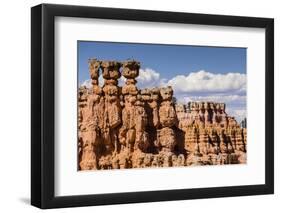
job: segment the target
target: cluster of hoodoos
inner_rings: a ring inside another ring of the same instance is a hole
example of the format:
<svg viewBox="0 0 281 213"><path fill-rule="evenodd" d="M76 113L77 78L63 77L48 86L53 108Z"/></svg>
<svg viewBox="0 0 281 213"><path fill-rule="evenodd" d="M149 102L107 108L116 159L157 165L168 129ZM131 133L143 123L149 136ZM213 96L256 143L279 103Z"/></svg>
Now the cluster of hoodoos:
<svg viewBox="0 0 281 213"><path fill-rule="evenodd" d="M155 88L138 90L136 78L139 74L140 63L131 59L123 62L115 61L100 61L96 59L89 59L89 70L92 83L92 88L80 87L78 97L79 106L78 133L78 155L79 160L78 164L79 170L116 169L125 168L164 167L179 166L231 164L246 163L246 128L241 128L233 117L228 116L225 111L225 104L210 102L190 102L185 105L175 103L172 87ZM122 75L126 80L125 85L118 87L118 80ZM101 72L105 85L99 86L98 80Z"/></svg>

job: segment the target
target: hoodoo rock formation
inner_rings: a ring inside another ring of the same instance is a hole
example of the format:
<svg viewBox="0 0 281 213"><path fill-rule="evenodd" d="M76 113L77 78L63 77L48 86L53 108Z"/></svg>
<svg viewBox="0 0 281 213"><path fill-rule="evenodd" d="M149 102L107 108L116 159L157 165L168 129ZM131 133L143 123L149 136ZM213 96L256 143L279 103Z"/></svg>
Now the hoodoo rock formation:
<svg viewBox="0 0 281 213"><path fill-rule="evenodd" d="M138 89L136 79L139 75L140 63L131 59L123 62L113 61L100 61L96 59L89 59L89 71L92 82L92 87L88 88L81 86L78 92L78 170L87 170L119 169L128 168L165 167L205 165L240 164L246 163L247 133L245 128L240 127L235 118L226 114L224 103L204 102L190 102L186 104L176 104L173 100L173 91L172 87ZM118 80L122 76L126 79L125 86L118 86ZM101 72L105 85L99 86L98 80Z"/></svg>

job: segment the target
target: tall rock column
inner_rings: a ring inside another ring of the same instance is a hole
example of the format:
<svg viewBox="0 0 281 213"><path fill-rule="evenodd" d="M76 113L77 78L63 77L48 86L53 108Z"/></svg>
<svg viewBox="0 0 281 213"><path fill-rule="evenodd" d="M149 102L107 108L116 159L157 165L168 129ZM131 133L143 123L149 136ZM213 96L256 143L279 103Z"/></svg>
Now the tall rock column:
<svg viewBox="0 0 281 213"><path fill-rule="evenodd" d="M78 154L79 162L78 167L81 171L82 170L81 166L82 156L85 145L84 134L86 130L87 127L84 124L87 106L87 96L88 96L87 92L88 92L87 88L83 87L80 87L78 93L78 99L79 103L78 108L79 106L78 117L78 128L79 132L78 137ZM82 167L85 169L86 169L86 167Z"/></svg>
<svg viewBox="0 0 281 213"><path fill-rule="evenodd" d="M105 148L105 156L113 154L114 155L117 153L119 145L118 140L118 131L122 122L121 116L120 95L120 89L118 86L118 80L121 76L120 69L121 64L116 61L103 61L101 64L102 73L104 81L103 91L105 95L104 116L105 120L103 130L103 141Z"/></svg>
<svg viewBox="0 0 281 213"><path fill-rule="evenodd" d="M135 115L135 123L136 137L135 141L134 150L140 150L143 152L148 152L148 151L150 144L148 139L149 137L147 131L146 133L146 128L148 121L147 113L146 112L144 107L144 103L140 94L137 95L137 100L135 104L135 111L134 109Z"/></svg>
<svg viewBox="0 0 281 213"><path fill-rule="evenodd" d="M98 86L98 82L100 63L97 59L89 59L89 70L92 81L92 85L93 85L91 93L87 97L87 104L86 113L84 113L83 123L84 129L79 132L83 135L81 140L82 146L82 151L81 155L80 166L81 170L97 169L98 165L98 156L100 152L101 138L101 132L103 117L103 106L102 91L100 87Z"/></svg>
<svg viewBox="0 0 281 213"><path fill-rule="evenodd" d="M215 103L210 103L210 108L212 112L212 122L213 126L216 126L218 123L218 119L216 105Z"/></svg>
<svg viewBox="0 0 281 213"><path fill-rule="evenodd" d="M156 147L153 145L157 143L157 128L158 130L160 124L159 117L159 105L160 93L159 88L153 88L151 89L142 89L140 92L144 104L144 108L146 112L148 119L145 131L149 134L149 139L150 147L149 145L150 152L155 153L157 152Z"/></svg>
<svg viewBox="0 0 281 213"><path fill-rule="evenodd" d="M138 139L142 138L139 131L143 131L142 129L142 125L138 123L138 127L136 123L138 121L142 123L142 121L140 120L143 113L141 103L138 103L138 108L135 104L137 100L138 90L136 86L136 81L135 79L139 74L140 63L136 61L132 60L123 62L122 67L122 75L126 80L125 84L122 88L122 95L124 99L124 107L122 111L122 126L119 132L119 137L122 147L122 151L126 151L130 153L134 151L135 143L137 135L138 133ZM142 100L137 101L140 102Z"/></svg>
<svg viewBox="0 0 281 213"><path fill-rule="evenodd" d="M247 129L237 128L236 129L235 137L236 141L236 148L235 153L237 154L238 158L238 162L241 163L246 163L247 158L246 157L246 140L244 140L246 132L244 131Z"/></svg>
<svg viewBox="0 0 281 213"><path fill-rule="evenodd" d="M205 106L204 102L199 102L198 107L199 111L198 109L199 113L199 126L200 128L204 128L205 126Z"/></svg>
<svg viewBox="0 0 281 213"><path fill-rule="evenodd" d="M177 104L176 107L176 112L179 122L178 128L184 131L187 127L188 126L187 119L187 115L185 107L183 104Z"/></svg>
<svg viewBox="0 0 281 213"><path fill-rule="evenodd" d="M205 122L205 127L206 127L210 126L211 120L210 108L210 104L209 102L205 102L204 105L205 111L204 116L205 120L204 124Z"/></svg>
<svg viewBox="0 0 281 213"><path fill-rule="evenodd" d="M225 109L225 105L224 103L220 103L219 105L219 109L218 112L219 110L220 123L221 127L226 128L227 128L228 124L227 113L226 115Z"/></svg>
<svg viewBox="0 0 281 213"><path fill-rule="evenodd" d="M169 87L161 88L160 91L162 101L160 105L159 112L159 116L160 120L161 128L158 132L159 137L158 144L159 147L161 152L163 152L167 154L172 154L177 143L175 136L175 128L178 124L178 121L175 109L174 103L172 102L173 92L172 87L168 86Z"/></svg>

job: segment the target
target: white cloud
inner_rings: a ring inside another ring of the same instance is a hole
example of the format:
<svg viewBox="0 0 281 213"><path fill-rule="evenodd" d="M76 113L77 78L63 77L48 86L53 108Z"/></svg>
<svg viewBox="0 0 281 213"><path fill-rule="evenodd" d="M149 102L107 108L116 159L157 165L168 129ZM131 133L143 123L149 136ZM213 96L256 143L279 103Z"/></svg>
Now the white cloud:
<svg viewBox="0 0 281 213"><path fill-rule="evenodd" d="M139 74L139 76L137 78L139 81L144 82L158 81L160 77L160 73L159 73L152 69L148 68L144 69L140 69Z"/></svg>
<svg viewBox="0 0 281 213"><path fill-rule="evenodd" d="M146 68L144 69L140 69L139 74L139 75L136 79L138 83L137 84L138 87L141 88L147 88L159 86L162 84L163 80L163 79L160 78L160 73L150 68Z"/></svg>
<svg viewBox="0 0 281 213"><path fill-rule="evenodd" d="M246 74L236 73L216 74L208 72L202 70L197 72L193 72L186 76L182 75L178 75L169 80L166 84L173 87L175 92L209 92L207 93L214 92L220 92L241 91L245 90L246 86Z"/></svg>

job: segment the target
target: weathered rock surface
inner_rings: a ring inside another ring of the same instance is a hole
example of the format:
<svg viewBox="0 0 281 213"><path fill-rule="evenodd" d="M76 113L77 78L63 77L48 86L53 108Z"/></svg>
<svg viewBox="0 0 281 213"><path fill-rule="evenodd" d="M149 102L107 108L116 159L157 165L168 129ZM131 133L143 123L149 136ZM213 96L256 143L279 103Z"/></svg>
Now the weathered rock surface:
<svg viewBox="0 0 281 213"><path fill-rule="evenodd" d="M240 164L246 163L247 128L241 128L234 118L226 114L224 103L204 102L190 102L186 104L175 104L173 100L173 91L172 87L138 89L136 79L139 74L140 63L134 60L122 62L114 61L100 61L96 59L89 59L89 72L92 82L92 88L80 87L78 93L78 159L78 170L91 170L137 168L158 167L192 166L201 165ZM124 87L118 86L118 80L122 75L126 80ZM101 88L98 81L101 72L104 79L104 84Z"/></svg>

